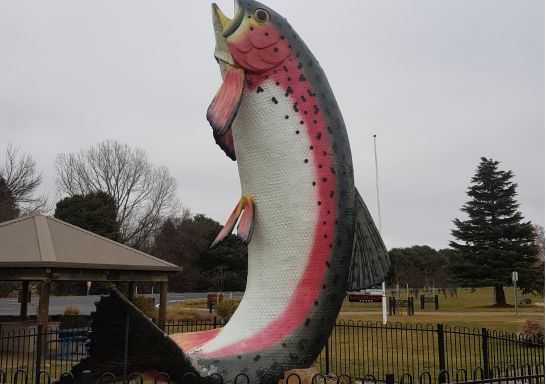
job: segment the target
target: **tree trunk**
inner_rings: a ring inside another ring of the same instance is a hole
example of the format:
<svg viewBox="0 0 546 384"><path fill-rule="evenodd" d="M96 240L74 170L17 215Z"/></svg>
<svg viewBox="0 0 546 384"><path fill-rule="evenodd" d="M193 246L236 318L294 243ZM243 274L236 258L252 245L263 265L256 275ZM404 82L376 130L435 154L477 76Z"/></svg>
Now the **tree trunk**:
<svg viewBox="0 0 546 384"><path fill-rule="evenodd" d="M502 283L496 283L494 288L495 300L495 306L507 306L505 295Z"/></svg>

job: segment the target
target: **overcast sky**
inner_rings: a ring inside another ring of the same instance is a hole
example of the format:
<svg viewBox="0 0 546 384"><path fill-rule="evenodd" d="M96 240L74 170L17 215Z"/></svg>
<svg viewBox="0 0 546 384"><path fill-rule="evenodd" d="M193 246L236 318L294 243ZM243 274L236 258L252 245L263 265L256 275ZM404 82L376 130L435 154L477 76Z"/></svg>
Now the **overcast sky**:
<svg viewBox="0 0 546 384"><path fill-rule="evenodd" d="M323 65L344 116L352 146L356 183L373 214L377 215L372 134L378 134L378 146L383 232L387 248L426 244L439 248L448 246L453 217L463 217L460 208L467 199L465 192L482 155L502 162L501 168L514 170L522 211L526 219L544 226L544 0L374 0L316 1L270 0L267 4L287 18ZM204 213L223 223L241 194L236 166L215 144L204 114L221 81L215 60L210 5L208 1L75 0L0 0L0 159L9 141L35 157L44 176L43 191L55 198L54 158L60 153L76 152L109 138L146 150L154 164L165 165L177 180L180 202L194 213ZM218 1L227 14L233 13L232 0Z"/></svg>

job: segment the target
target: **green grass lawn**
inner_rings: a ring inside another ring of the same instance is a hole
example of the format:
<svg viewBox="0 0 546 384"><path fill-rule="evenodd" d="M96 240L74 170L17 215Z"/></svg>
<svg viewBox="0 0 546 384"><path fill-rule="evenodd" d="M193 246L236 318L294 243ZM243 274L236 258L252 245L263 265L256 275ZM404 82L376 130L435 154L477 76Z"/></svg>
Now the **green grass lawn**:
<svg viewBox="0 0 546 384"><path fill-rule="evenodd" d="M448 292L445 298L440 291L439 298L439 310L435 311L432 304L428 305L424 311L420 310L420 303L419 298L414 298L415 316L398 315L389 317L389 322L411 323L409 324L425 323L435 324L439 323L462 327L477 328L485 327L490 329L506 331L517 332L521 325L530 319L537 320L544 324L544 306L532 305L519 305L517 317L513 307L507 308L498 308L492 307L493 299L493 288L479 288L473 292L469 289L459 289L456 297L451 297ZM341 310L340 319L351 320L378 321L382 320L380 303L349 303L346 298ZM544 303L542 296L530 294L524 295L519 290L518 295L519 301L523 297L530 298L533 303ZM507 287L505 291L507 302L513 305L513 291ZM406 298L405 290L401 290L400 295L402 299Z"/></svg>

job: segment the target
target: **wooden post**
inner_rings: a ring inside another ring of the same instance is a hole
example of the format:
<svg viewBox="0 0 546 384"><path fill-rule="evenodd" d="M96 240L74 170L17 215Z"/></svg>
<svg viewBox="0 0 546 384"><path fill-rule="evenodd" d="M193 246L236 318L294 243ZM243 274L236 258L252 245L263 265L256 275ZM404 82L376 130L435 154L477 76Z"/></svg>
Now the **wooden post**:
<svg viewBox="0 0 546 384"><path fill-rule="evenodd" d="M130 281L128 284L128 297L129 301L134 302L135 294L135 283L134 281Z"/></svg>
<svg viewBox="0 0 546 384"><path fill-rule="evenodd" d="M40 282L40 292L38 308L38 314L37 319L39 323L43 324L44 330L46 332L48 324L49 308L49 301L51 282L48 280Z"/></svg>
<svg viewBox="0 0 546 384"><path fill-rule="evenodd" d="M24 280L23 282L22 280L21 295L20 317L21 320L26 320L27 318L28 301L29 287L29 281Z"/></svg>
<svg viewBox="0 0 546 384"><path fill-rule="evenodd" d="M165 331L166 319L167 296L168 285L168 282L164 281L160 283L160 294L159 315L159 328Z"/></svg>

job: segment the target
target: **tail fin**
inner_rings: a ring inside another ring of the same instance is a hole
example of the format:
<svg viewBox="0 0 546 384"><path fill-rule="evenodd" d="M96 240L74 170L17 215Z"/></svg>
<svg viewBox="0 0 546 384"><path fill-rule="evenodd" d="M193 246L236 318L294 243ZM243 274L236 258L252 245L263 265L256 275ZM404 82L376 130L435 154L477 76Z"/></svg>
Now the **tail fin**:
<svg viewBox="0 0 546 384"><path fill-rule="evenodd" d="M100 301L96 303L97 310L91 316L92 321L91 326L90 338L87 342L89 349L89 356L82 359L72 370L76 382L80 382L82 371L90 370L92 382L105 372L109 372L119 377L136 372L166 372L173 380L181 382L183 375L189 372L197 374L186 355L167 335L116 289L114 288L108 296L102 297ZM62 384L62 378L57 383Z"/></svg>

